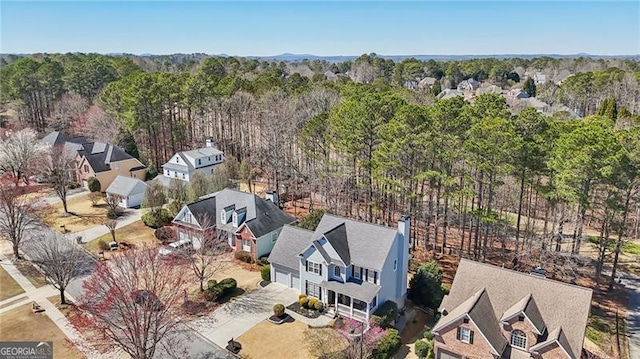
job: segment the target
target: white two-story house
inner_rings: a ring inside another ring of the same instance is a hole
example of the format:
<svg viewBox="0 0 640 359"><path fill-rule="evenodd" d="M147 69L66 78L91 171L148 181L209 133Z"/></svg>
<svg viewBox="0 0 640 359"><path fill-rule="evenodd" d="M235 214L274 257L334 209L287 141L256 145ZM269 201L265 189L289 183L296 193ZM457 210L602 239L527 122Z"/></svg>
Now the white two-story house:
<svg viewBox="0 0 640 359"><path fill-rule="evenodd" d="M403 307L406 296L409 253L410 217L403 217L399 220L397 229L351 220L336 216L325 214L314 232L309 231L288 225L283 228L269 257L272 281L297 289L308 296L316 298L327 306L332 312L366 322L378 306L388 300L396 302L399 308Z"/></svg>
<svg viewBox="0 0 640 359"><path fill-rule="evenodd" d="M224 159L223 152L213 146L213 141L207 138L205 147L193 150L178 152L172 156L170 160L162 166L163 172L163 184L168 184L172 178L184 181L189 182L195 173L199 172L207 176L212 174L216 165L221 164Z"/></svg>

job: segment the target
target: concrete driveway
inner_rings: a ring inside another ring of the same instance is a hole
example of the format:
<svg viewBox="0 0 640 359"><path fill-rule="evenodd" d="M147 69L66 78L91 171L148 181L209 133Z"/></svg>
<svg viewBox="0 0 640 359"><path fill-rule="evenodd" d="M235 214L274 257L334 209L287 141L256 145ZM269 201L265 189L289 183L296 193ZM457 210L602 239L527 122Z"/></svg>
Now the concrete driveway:
<svg viewBox="0 0 640 359"><path fill-rule="evenodd" d="M622 284L628 289L629 293L628 315L627 322L627 333L629 344L630 358L640 358L640 278L625 273L621 273Z"/></svg>
<svg viewBox="0 0 640 359"><path fill-rule="evenodd" d="M231 338L237 338L257 324L265 320L273 314L272 310L273 304L280 303L286 306L292 303L298 299L298 291L276 283L272 283L267 286L247 293L230 302L224 304L209 315L193 322L189 325L196 331L219 346L225 347Z"/></svg>

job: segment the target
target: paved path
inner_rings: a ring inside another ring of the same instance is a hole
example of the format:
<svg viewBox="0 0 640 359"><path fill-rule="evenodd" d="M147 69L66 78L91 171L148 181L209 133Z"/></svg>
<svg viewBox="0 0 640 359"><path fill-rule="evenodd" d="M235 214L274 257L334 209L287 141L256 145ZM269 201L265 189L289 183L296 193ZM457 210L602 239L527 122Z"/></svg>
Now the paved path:
<svg viewBox="0 0 640 359"><path fill-rule="evenodd" d="M281 303L285 305L292 303L298 299L298 291L275 283L272 283L267 286L242 295L236 299L224 304L209 315L195 321L190 324L192 328L214 343L220 346L225 347L231 338L237 338L257 324L263 321L273 314L271 309L275 303Z"/></svg>
<svg viewBox="0 0 640 359"><path fill-rule="evenodd" d="M67 194L67 201L75 197L76 197L90 193L85 189L81 187L73 190L69 190ZM51 205L54 204L61 202L60 198L56 195L55 194L45 197L44 199L46 203Z"/></svg>
<svg viewBox="0 0 640 359"><path fill-rule="evenodd" d="M75 238L79 236L82 237L82 242L85 243L89 242L104 235L110 233L107 227L103 225L97 225L86 230L70 233L69 234L70 237ZM125 226L133 223L141 219L142 213L143 215L143 210L139 209L127 209L124 214L116 221L118 222L117 229L121 228Z"/></svg>

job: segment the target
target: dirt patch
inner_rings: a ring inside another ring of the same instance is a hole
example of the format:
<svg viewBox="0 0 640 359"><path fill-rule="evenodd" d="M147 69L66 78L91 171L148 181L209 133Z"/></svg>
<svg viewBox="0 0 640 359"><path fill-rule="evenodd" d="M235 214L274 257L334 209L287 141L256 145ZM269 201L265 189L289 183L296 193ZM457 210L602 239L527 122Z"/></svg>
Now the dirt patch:
<svg viewBox="0 0 640 359"><path fill-rule="evenodd" d="M71 233L80 231L102 224L106 220L107 206L103 204L94 207L89 199L88 194L85 194L71 198L67 202L67 207L70 215L63 214L63 208L61 203L52 204L44 207L38 214L42 221L54 229L63 232Z"/></svg>
<svg viewBox="0 0 640 359"><path fill-rule="evenodd" d="M84 358L83 354L68 340L64 334L45 313L39 314L34 314L31 310L31 304L27 304L4 313L0 314L0 341L53 341L53 358L67 358L71 359Z"/></svg>
<svg viewBox="0 0 640 359"><path fill-rule="evenodd" d="M414 308L415 312L414 318L408 323L404 329L401 334L401 339L403 344L413 343L417 340L423 338L425 332L429 330L434 324L433 319L430 315L421 310Z"/></svg>
<svg viewBox="0 0 640 359"><path fill-rule="evenodd" d="M24 291L22 288L11 276L4 268L0 267L0 287L2 290L0 293L0 301L10 298L19 294L24 293Z"/></svg>
<svg viewBox="0 0 640 359"><path fill-rule="evenodd" d="M251 329L236 339L243 346L239 354L243 358L251 358L278 359L282 358L301 359L309 359L314 358L309 353L305 345L304 336L304 332L308 326L298 321L287 321L281 325L272 324L266 320L259 323Z"/></svg>

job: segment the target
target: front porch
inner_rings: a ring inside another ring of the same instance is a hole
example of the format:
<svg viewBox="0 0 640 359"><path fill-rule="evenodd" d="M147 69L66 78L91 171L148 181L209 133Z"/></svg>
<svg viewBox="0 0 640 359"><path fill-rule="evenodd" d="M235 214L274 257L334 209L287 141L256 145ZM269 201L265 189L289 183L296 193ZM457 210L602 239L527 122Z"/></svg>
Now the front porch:
<svg viewBox="0 0 640 359"><path fill-rule="evenodd" d="M330 314L337 315L346 316L359 321L368 322L373 312L377 307L379 286L366 282L349 282L325 281L320 284L325 292L325 304Z"/></svg>

